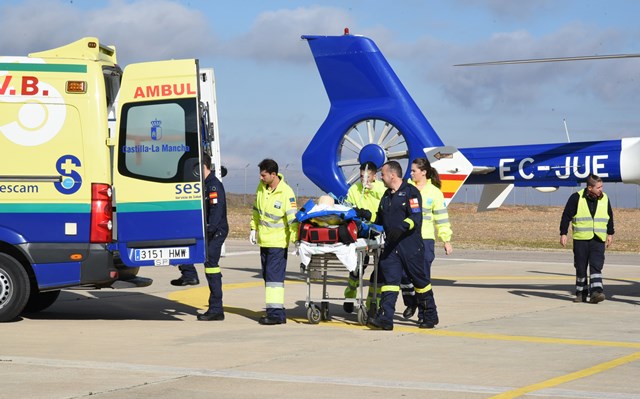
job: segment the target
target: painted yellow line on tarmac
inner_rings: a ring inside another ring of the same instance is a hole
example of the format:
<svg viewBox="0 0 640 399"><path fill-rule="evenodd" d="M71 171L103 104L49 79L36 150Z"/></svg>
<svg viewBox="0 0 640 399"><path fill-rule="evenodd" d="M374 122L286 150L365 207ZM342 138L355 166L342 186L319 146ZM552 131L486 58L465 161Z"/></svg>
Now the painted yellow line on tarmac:
<svg viewBox="0 0 640 399"><path fill-rule="evenodd" d="M209 291L207 284L201 287L185 289L171 292L167 297L168 299L179 303L197 308L203 308L207 306ZM232 290L249 288L264 287L264 281L258 280L259 281L254 281L242 283L223 284L223 292ZM304 281L286 280L285 285L306 283Z"/></svg>
<svg viewBox="0 0 640 399"><path fill-rule="evenodd" d="M420 329L416 326L407 326L397 323L394 326L394 331L452 337L488 340L493 340L535 343L587 346L606 347L616 347L640 349L640 342L605 341L531 336L515 336L511 335L456 331L441 329ZM207 304L209 291L207 286L174 291L170 293L167 299L197 308L205 308ZM320 323L324 327L368 329L370 328L351 321L332 320ZM251 281L253 282L223 284L223 292L238 289L264 287L264 281ZM287 318L292 321L299 324L309 323L306 318ZM286 280L284 284L306 284L306 281L292 280ZM239 308L225 306L225 310L234 309L234 313L242 313ZM247 309L248 314L253 312Z"/></svg>
<svg viewBox="0 0 640 399"><path fill-rule="evenodd" d="M586 377L623 365L636 361L640 359L640 351L632 354L625 356L585 369L572 373L554 378L534 384L513 390L491 397L490 399L510 399L519 397L528 393L557 386L569 382Z"/></svg>
<svg viewBox="0 0 640 399"><path fill-rule="evenodd" d="M575 281L575 276L524 276L512 275L510 276L432 276L432 280L566 280Z"/></svg>
<svg viewBox="0 0 640 399"><path fill-rule="evenodd" d="M432 275L432 280L564 280L575 281L575 276L522 276L515 275L505 276L442 276ZM616 277L606 277L602 280L617 281L621 280L630 281L640 281L640 278Z"/></svg>
<svg viewBox="0 0 640 399"><path fill-rule="evenodd" d="M519 336L473 332L466 332L441 329L419 329L417 325L413 326L400 325L395 322L393 331L427 335L432 335L448 337L454 337L475 339L509 341L532 343L557 344L583 346L610 347L616 347L636 349L640 349L640 342L603 341L544 337L530 336ZM333 320L326 322L322 322L318 325L329 327L342 328L370 329L369 327L358 324L354 322L337 320ZM308 323L307 319L299 318L288 318L297 323ZM379 332L385 334L387 332Z"/></svg>
<svg viewBox="0 0 640 399"><path fill-rule="evenodd" d="M610 347L616 347L640 349L640 342L631 342L609 341L558 338L530 336L516 336L500 334L495 334L471 332L467 332L444 330L419 330L433 335L468 338L490 340L512 341L532 343L559 344L568 345Z"/></svg>

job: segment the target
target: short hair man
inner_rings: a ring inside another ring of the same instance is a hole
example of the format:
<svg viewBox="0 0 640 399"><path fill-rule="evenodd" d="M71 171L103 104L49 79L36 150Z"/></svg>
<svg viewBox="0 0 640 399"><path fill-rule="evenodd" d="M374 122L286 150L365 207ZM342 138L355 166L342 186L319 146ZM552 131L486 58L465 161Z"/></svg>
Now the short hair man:
<svg viewBox="0 0 640 399"><path fill-rule="evenodd" d="M256 198L253 208L252 218L250 224L250 243L260 245L262 273L265 284L266 315L259 318L259 323L263 325L273 325L286 323L286 318L284 306L284 284L287 261L287 252L289 244L297 239L297 229L298 224L295 218L297 207L295 195L290 186L285 183L283 174L278 173L278 165L273 159L265 159L259 163L260 179L256 192Z"/></svg>
<svg viewBox="0 0 640 399"><path fill-rule="evenodd" d="M586 188L572 194L569 198L563 212L560 225L560 243L564 248L567 243L567 236L569 224L572 226L574 262L574 266L576 270L576 296L573 302L587 302L588 295L591 303L599 303L605 299L602 277L605 257L605 249L613 243L614 228L613 213L608 197L603 191L603 182L599 176L591 174L586 181ZM587 280L587 265L589 269L589 276Z"/></svg>

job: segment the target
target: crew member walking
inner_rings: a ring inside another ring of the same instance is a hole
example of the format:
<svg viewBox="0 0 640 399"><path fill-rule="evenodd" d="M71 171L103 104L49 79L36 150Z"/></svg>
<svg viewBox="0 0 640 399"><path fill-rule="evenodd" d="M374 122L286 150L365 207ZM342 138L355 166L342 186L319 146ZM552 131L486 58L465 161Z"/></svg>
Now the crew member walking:
<svg viewBox="0 0 640 399"><path fill-rule="evenodd" d="M297 239L297 228L298 224L295 218L297 207L295 195L290 186L285 183L283 175L278 173L278 165L273 159L265 159L259 163L260 177L260 183L258 184L251 222L250 243L260 245L262 273L265 284L265 292L266 314L259 319L259 323L263 325L273 325L286 323L286 318L284 306L284 284L287 261L288 245Z"/></svg>
<svg viewBox="0 0 640 399"><path fill-rule="evenodd" d="M389 161L383 165L381 173L382 179L387 189L380 202L375 223L382 225L386 235L385 246L379 262L380 276L382 280L380 309L375 318L371 318L369 322L372 326L386 330L392 330L395 305L400 289L400 283L403 271L407 274L415 286L419 309L423 313L426 306L425 293L429 290L423 264L424 260L424 245L421 237L422 219L421 211L422 207L421 195L417 188L402 179L402 169L399 163L395 161Z"/></svg>
<svg viewBox="0 0 640 399"><path fill-rule="evenodd" d="M560 225L560 243L564 248L567 243L567 236L569 224L572 226L574 262L574 266L576 270L576 296L573 302L586 302L589 296L589 302L596 304L605 300L602 277L602 271L605 259L605 249L613 243L614 227L613 212L608 197L603 191L603 182L599 176L591 174L586 180L586 188L572 194L569 198L563 212ZM589 277L587 280L587 266L589 266Z"/></svg>
<svg viewBox="0 0 640 399"><path fill-rule="evenodd" d="M422 228L421 233L425 250L424 264L425 272L428 283L425 298L427 302L426 314L418 314L419 321L426 328L432 328L439 323L437 308L431 283L431 265L435 258L435 243L436 235L444 244L445 255L450 255L453 251L451 243L452 232L443 193L440 189L441 184L438 172L434 169L426 158L416 158L411 165L411 178L408 182L418 188L422 197ZM417 301L415 296L414 287L406 275L402 276L401 287L404 303L406 308L402 315L407 319L412 317L417 308Z"/></svg>

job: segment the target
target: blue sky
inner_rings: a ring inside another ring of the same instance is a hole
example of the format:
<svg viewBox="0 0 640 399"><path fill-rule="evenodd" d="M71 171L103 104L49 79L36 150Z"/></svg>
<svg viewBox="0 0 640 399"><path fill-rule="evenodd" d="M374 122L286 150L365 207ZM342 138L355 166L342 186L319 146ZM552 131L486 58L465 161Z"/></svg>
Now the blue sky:
<svg viewBox="0 0 640 399"><path fill-rule="evenodd" d="M19 55L51 48L88 36L96 36L104 43L116 45L120 64L171 58L198 58L202 66L212 66L216 71L223 164L231 171L225 182L228 192L244 192L244 171L248 163L248 191L254 191L258 162L267 156L276 159L287 172L287 180L305 195L316 194L301 173L300 156L328 113L329 104L308 47L299 37L304 34L338 35L348 26L353 34L367 35L377 44L446 145L462 147L559 142L567 140L562 119L566 118L572 142L639 136L640 59L492 67L460 68L453 64L492 60L640 52L640 2L576 0L553 1L537 0L365 1L280 1L66 0L1 0L0 9L0 55Z"/></svg>

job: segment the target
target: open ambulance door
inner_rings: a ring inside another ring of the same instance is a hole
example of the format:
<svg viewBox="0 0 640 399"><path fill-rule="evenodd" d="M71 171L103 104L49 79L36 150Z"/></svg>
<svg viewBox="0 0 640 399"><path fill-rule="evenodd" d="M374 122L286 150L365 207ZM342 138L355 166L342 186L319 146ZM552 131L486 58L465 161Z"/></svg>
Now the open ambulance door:
<svg viewBox="0 0 640 399"><path fill-rule="evenodd" d="M128 266L165 265L204 262L206 247L200 160L202 148L199 97L199 71L197 59L131 64L125 68L120 88L115 139L113 182L114 186L115 220L114 225L117 249L123 262Z"/></svg>

